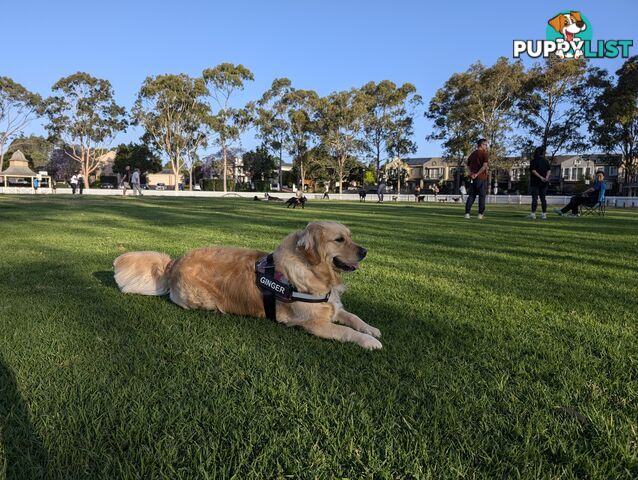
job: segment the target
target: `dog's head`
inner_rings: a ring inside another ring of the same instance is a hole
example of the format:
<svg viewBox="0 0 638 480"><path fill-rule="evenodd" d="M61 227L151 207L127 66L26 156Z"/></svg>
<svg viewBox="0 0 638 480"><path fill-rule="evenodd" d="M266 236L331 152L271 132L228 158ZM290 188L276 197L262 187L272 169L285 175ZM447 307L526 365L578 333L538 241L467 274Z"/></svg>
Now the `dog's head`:
<svg viewBox="0 0 638 480"><path fill-rule="evenodd" d="M343 225L335 222L314 222L308 224L306 228L298 234L296 247L311 265L317 265L324 263L330 265L332 269L338 272L350 272L356 270L360 261L366 256L367 250L353 242L350 231Z"/></svg>
<svg viewBox="0 0 638 480"><path fill-rule="evenodd" d="M567 41L571 41L574 39L574 35L587 29L586 23L582 19L580 12L572 11L571 12L557 15L548 21L549 25L557 32L563 35Z"/></svg>

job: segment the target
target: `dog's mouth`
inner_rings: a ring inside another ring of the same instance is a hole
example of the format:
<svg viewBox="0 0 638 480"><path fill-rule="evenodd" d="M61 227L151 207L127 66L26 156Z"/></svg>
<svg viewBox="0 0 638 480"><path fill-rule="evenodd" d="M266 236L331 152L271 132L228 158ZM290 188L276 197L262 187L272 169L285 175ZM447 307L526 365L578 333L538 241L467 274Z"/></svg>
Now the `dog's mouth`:
<svg viewBox="0 0 638 480"><path fill-rule="evenodd" d="M339 270L347 272L351 272L356 270L359 266L358 262L352 263L347 263L343 261L342 261L336 257L333 258L333 263L335 267Z"/></svg>
<svg viewBox="0 0 638 480"><path fill-rule="evenodd" d="M573 41L574 37L574 33L567 31L565 31L566 39L569 42Z"/></svg>

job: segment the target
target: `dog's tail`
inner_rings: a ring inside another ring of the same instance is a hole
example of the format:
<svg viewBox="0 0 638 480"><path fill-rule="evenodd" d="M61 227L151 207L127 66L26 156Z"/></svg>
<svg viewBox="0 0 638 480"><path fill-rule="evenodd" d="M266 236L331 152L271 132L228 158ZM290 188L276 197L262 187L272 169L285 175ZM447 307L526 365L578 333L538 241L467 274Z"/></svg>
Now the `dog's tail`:
<svg viewBox="0 0 638 480"><path fill-rule="evenodd" d="M173 263L172 259L167 255L162 253L149 251L142 251L140 252L131 252L121 255L115 259L113 264L115 281L122 292L156 296L168 293L169 289L169 285L170 269Z"/></svg>

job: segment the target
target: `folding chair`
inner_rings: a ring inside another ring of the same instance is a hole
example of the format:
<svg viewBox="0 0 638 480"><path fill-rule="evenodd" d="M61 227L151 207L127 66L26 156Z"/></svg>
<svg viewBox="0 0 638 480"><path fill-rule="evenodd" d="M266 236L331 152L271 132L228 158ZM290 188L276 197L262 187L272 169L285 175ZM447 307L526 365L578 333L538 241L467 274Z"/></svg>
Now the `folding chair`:
<svg viewBox="0 0 638 480"><path fill-rule="evenodd" d="M605 203L606 205L605 196L592 206L584 205L586 204L581 204L579 210L580 216L596 215L604 217L605 215Z"/></svg>

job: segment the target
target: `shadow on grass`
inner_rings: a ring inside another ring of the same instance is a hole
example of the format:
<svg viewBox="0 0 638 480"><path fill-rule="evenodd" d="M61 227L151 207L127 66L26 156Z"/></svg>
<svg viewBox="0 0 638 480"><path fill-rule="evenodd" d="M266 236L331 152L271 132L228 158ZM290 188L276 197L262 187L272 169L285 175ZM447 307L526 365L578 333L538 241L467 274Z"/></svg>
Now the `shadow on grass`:
<svg viewBox="0 0 638 480"><path fill-rule="evenodd" d="M106 271L99 271L93 272L93 276L100 284L106 288L111 289L118 290L118 288L114 278L114 273L111 269Z"/></svg>
<svg viewBox="0 0 638 480"><path fill-rule="evenodd" d="M8 479L35 479L44 478L47 469L48 455L41 440L33 428L26 405L18 390L16 380L12 371L0 355L0 429L4 453L4 457L0 462L0 477Z"/></svg>

